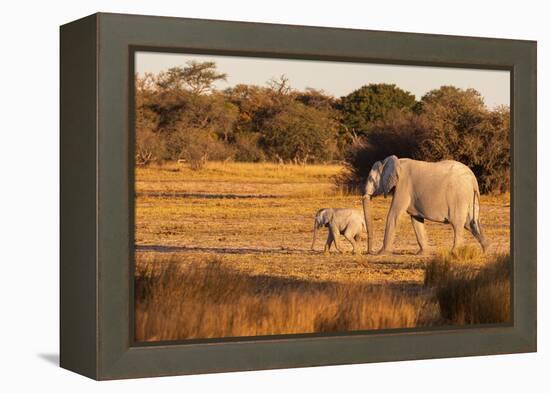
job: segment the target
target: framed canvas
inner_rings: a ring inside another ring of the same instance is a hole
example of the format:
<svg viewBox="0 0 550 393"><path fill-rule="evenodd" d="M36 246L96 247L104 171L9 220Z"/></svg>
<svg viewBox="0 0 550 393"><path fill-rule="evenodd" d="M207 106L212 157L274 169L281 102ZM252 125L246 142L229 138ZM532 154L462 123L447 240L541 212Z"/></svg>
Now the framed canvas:
<svg viewBox="0 0 550 393"><path fill-rule="evenodd" d="M61 159L60 364L65 368L97 380L528 352L536 351L536 41L512 40L98 13L61 26Z"/></svg>

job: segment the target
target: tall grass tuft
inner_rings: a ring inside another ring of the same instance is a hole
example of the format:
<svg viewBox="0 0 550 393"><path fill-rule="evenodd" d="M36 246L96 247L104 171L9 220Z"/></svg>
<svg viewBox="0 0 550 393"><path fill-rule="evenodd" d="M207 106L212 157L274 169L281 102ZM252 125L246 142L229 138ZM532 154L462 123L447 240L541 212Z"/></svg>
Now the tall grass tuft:
<svg viewBox="0 0 550 393"><path fill-rule="evenodd" d="M477 266L473 263L474 259L479 260L479 252L472 247L460 249L457 253L441 253L426 265L425 286L434 288L441 316L447 323L455 325L507 323L511 322L511 288L511 261L509 255L500 255L487 260L483 266Z"/></svg>

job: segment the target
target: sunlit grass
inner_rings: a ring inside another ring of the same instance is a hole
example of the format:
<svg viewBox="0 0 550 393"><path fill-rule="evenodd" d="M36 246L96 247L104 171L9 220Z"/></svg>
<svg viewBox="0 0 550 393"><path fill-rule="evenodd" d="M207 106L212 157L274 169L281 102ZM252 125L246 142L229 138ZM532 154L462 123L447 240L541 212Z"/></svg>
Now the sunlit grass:
<svg viewBox="0 0 550 393"><path fill-rule="evenodd" d="M511 282L511 260L509 254L484 257L473 247L464 247L455 253L439 253L427 264L424 285L435 288L435 295L439 305L441 315L444 320L453 325L495 323L502 323L511 322L511 294L510 290Z"/></svg>
<svg viewBox="0 0 550 393"><path fill-rule="evenodd" d="M209 162L207 166L203 170L197 171L191 169L186 165L172 162L159 165L154 165L136 168L136 181L149 181L161 178L169 180L175 180L184 179L190 181L194 180L229 181L253 179L260 181L276 183L279 182L313 182L339 174L343 168L341 165L326 164L310 165L298 165L269 163L223 162Z"/></svg>
<svg viewBox="0 0 550 393"><path fill-rule="evenodd" d="M141 341L176 340L181 339L256 336L285 334L342 332L347 331L417 327L421 322L421 316L426 305L426 296L403 289L394 289L362 284L320 283L258 275L254 276L243 274L227 268L219 258L210 258L199 263L181 265L173 261L159 261L155 264L140 265L136 273L136 340Z"/></svg>

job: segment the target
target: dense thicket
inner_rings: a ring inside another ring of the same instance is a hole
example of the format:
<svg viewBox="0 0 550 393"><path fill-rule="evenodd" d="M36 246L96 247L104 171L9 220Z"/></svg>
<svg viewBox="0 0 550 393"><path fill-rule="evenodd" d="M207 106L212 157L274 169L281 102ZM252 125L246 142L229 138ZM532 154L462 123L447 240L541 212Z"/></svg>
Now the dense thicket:
<svg viewBox="0 0 550 393"><path fill-rule="evenodd" d="M274 160L299 163L326 162L343 158L341 146L339 113L335 106L335 100L321 91L310 89L301 92L292 90L287 79L283 76L279 79L269 81L266 86L239 85L220 91L211 88L216 81L225 79L226 75L217 73L214 63L189 63L185 68L172 68L157 75L149 74L136 78L136 152L138 164L167 160L186 160L193 167L199 169L209 160L222 160L253 161Z"/></svg>
<svg viewBox="0 0 550 393"><path fill-rule="evenodd" d="M136 75L136 164L141 165L166 160L183 160L195 169L200 169L210 160L230 160L256 162L267 160L305 164L343 160L348 170L336 181L343 187L354 191L363 183L373 163L391 154L430 161L453 159L463 162L471 168L478 178L482 192L501 192L509 189L510 154L509 141L509 108L501 107L491 110L486 107L480 94L472 89L463 90L452 86L444 86L429 92L419 101L410 93L390 84L372 84L360 87L345 97L335 98L319 90L309 88L303 91L293 90L285 76L268 81L265 86L240 84L224 90L215 89L216 81L226 80L227 75L218 72L214 62L189 62L183 67L177 67L155 74Z"/></svg>

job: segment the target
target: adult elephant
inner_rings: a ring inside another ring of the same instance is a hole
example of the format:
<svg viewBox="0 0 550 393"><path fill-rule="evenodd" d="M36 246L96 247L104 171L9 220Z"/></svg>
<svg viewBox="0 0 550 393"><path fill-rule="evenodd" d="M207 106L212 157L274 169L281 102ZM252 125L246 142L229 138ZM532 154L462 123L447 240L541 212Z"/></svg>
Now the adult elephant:
<svg viewBox="0 0 550 393"><path fill-rule="evenodd" d="M484 251L489 246L482 232L479 219L479 189L476 177L470 169L460 162L449 160L437 162L427 162L410 159L399 159L393 155L374 164L368 176L363 197L363 207L368 237L368 252L372 253L373 226L370 211L370 199L383 193L385 197L393 191L393 197L386 221L383 246L379 253L388 253L392 251L397 221L400 215L405 212L410 216L420 249L419 253L424 253L427 249L427 242L424 224L424 220L450 224L454 231L453 251L461 244L464 229L470 231L479 242Z"/></svg>

